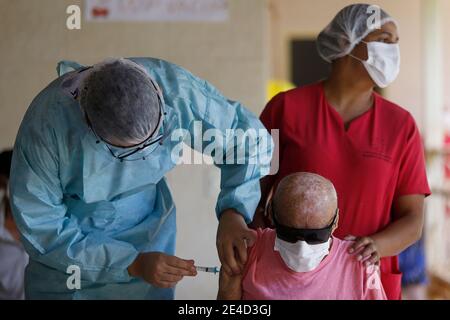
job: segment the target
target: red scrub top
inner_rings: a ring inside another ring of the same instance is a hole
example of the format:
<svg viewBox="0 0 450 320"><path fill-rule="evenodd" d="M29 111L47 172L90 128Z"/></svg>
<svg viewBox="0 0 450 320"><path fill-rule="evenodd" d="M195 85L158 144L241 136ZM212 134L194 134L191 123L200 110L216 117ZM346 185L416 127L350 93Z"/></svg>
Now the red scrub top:
<svg viewBox="0 0 450 320"><path fill-rule="evenodd" d="M401 196L422 194L426 196L431 195L426 175L424 151L419 131L412 116L404 109L375 94L374 105L370 110L352 121L346 131L341 115L326 101L322 82L278 94L267 106L261 116L261 120L268 130L279 129L280 145L280 168L278 174L272 177L275 187L283 177L296 172L310 172L318 174L332 181L337 191L340 211L339 225L334 235L340 239L348 235L361 236L369 236L381 231L391 223L393 203ZM381 260L382 280L388 299L401 299L401 274L399 270L397 257L388 257Z"/></svg>

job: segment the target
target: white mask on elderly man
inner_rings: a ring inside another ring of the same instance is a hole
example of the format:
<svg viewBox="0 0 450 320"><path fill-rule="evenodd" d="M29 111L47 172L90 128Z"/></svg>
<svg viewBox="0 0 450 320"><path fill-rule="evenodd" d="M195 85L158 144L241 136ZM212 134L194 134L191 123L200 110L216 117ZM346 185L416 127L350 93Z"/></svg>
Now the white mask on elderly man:
<svg viewBox="0 0 450 320"><path fill-rule="evenodd" d="M391 44L379 42L369 42L361 41L367 45L368 56L368 60L365 61L353 55L350 56L362 62L373 81L381 88L386 88L398 77L400 70L400 65L401 61L399 44Z"/></svg>
<svg viewBox="0 0 450 320"><path fill-rule="evenodd" d="M295 243L290 243L276 237L274 250L279 252L282 259L287 266L292 270L296 272L307 272L312 271L317 268L323 259L328 255L331 242L331 237L327 242L319 244L311 245L304 241L298 241Z"/></svg>

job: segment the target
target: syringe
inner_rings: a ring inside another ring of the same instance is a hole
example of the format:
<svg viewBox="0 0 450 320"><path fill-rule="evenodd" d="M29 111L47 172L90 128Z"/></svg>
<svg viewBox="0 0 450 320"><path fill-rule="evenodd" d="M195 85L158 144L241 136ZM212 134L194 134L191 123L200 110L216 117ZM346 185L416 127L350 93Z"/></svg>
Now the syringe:
<svg viewBox="0 0 450 320"><path fill-rule="evenodd" d="M216 274L220 272L220 269L217 267L205 267L197 266L195 267L197 271L203 272L212 273Z"/></svg>

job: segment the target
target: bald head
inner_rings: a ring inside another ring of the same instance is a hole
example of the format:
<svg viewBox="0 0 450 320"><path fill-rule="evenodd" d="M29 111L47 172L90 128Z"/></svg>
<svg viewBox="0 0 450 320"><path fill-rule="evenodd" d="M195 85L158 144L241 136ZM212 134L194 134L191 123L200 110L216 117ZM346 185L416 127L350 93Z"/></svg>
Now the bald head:
<svg viewBox="0 0 450 320"><path fill-rule="evenodd" d="M308 173L296 173L286 177L281 181L273 198L273 209L279 223L290 227L306 229L318 229L326 227L330 224L335 214L337 206L337 195L333 184L328 180L316 174Z"/></svg>

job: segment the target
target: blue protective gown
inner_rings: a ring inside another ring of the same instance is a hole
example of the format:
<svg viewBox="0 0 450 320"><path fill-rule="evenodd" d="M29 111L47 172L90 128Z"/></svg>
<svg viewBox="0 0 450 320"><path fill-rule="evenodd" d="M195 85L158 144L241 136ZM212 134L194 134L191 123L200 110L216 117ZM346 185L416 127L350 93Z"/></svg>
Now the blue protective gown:
<svg viewBox="0 0 450 320"><path fill-rule="evenodd" d="M24 117L15 144L11 178L11 194L14 216L30 259L26 272L26 297L32 299L174 299L174 289L159 289L128 275L127 268L141 252L164 252L172 256L175 252L176 222L175 206L164 175L175 166L170 152L178 142L165 139L162 145L156 144L144 160L121 162L113 157L103 143L99 143L85 122L77 100L63 93L61 85L71 73L82 68L78 63L65 61L58 65L59 78L54 81L35 98ZM194 121L201 121L203 130L214 128L223 131L230 129L264 128L258 119L240 104L226 99L214 87L178 66L161 60L149 58L129 59L144 67L162 89L167 115L160 132L165 135L177 128L185 129L193 135ZM259 178L268 173L268 166L247 162L241 165L217 165L221 171L221 188L216 207L216 214L233 207L249 222L260 198ZM68 289L67 282L70 275L66 273L70 265L79 266L81 273L81 289ZM273 142L266 131L269 141L268 147L257 148L261 157L271 157ZM185 140L201 152L206 145L194 146L193 139ZM246 160L256 155L246 151Z"/></svg>

